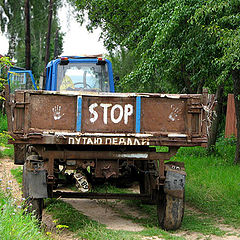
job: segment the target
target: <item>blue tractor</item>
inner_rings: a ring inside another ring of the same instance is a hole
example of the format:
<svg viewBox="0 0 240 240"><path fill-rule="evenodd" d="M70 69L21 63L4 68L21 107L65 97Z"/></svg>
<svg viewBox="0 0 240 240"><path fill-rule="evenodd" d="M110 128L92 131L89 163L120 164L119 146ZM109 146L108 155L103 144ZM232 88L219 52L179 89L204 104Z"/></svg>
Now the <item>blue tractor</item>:
<svg viewBox="0 0 240 240"><path fill-rule="evenodd" d="M110 61L106 59L91 57L79 57L75 56L73 57L62 57L51 61L47 64L46 69L46 80L44 85L42 89L50 91L75 91L110 92L114 92L114 83L113 76L112 65ZM32 74L31 70L19 70L13 69L8 72L8 83L10 87L10 91L30 89L38 89Z"/></svg>

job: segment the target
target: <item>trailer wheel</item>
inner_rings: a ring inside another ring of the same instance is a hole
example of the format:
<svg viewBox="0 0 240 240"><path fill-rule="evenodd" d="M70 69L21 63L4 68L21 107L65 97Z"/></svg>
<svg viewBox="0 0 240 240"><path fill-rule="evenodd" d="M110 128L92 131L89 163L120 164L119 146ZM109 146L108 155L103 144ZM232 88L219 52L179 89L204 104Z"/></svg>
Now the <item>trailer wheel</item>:
<svg viewBox="0 0 240 240"><path fill-rule="evenodd" d="M44 201L43 198L34 199L29 197L29 185L27 176L26 163L24 163L23 170L23 177L22 186L23 196L26 200L25 201L25 208L27 212L32 212L36 218L40 223L42 220L42 213L44 205Z"/></svg>
<svg viewBox="0 0 240 240"><path fill-rule="evenodd" d="M158 221L161 228L165 230L174 230L178 229L181 225L184 213L185 198L177 198L172 196L168 194L164 194L164 199L158 203L157 208Z"/></svg>

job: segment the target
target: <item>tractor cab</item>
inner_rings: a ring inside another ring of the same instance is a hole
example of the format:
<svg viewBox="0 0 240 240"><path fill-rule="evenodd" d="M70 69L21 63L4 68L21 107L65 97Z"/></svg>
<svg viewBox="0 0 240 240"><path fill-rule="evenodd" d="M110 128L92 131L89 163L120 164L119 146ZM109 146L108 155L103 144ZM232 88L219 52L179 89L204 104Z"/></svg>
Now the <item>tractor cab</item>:
<svg viewBox="0 0 240 240"><path fill-rule="evenodd" d="M108 92L114 92L114 88L112 68L111 61L100 58L78 57L62 57L48 63L47 68L46 86L45 90L56 91L73 91Z"/></svg>

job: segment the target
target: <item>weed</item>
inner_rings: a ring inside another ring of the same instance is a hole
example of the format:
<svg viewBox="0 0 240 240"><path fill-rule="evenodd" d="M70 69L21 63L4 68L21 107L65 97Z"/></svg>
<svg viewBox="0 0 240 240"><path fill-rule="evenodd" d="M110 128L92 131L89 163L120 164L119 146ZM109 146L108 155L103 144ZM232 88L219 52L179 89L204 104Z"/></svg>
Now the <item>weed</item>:
<svg viewBox="0 0 240 240"><path fill-rule="evenodd" d="M32 215L28 214L23 214L24 212L24 208L23 210L21 206L16 207L12 199L4 195L3 192L0 192L0 207L1 211L0 218L0 239L9 240L15 239L28 240L35 240L33 239L43 240L47 239L44 235L44 233L39 230L37 220Z"/></svg>

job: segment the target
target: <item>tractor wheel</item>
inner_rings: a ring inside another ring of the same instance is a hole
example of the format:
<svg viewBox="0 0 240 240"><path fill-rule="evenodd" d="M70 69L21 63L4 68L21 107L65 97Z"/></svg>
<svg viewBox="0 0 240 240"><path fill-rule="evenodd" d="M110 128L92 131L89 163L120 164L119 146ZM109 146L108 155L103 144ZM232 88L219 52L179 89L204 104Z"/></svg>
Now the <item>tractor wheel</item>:
<svg viewBox="0 0 240 240"><path fill-rule="evenodd" d="M157 208L158 221L160 226L165 230L174 230L178 229L181 225L184 213L185 198L177 198L170 195L169 194L165 194L164 199L158 203Z"/></svg>
<svg viewBox="0 0 240 240"><path fill-rule="evenodd" d="M23 170L23 177L22 186L23 196L26 200L25 201L25 208L27 211L28 212L32 212L38 220L40 223L42 219L42 213L44 205L44 200L41 198L36 199L32 198L29 197L29 185L28 180L26 167L26 163L24 163Z"/></svg>

